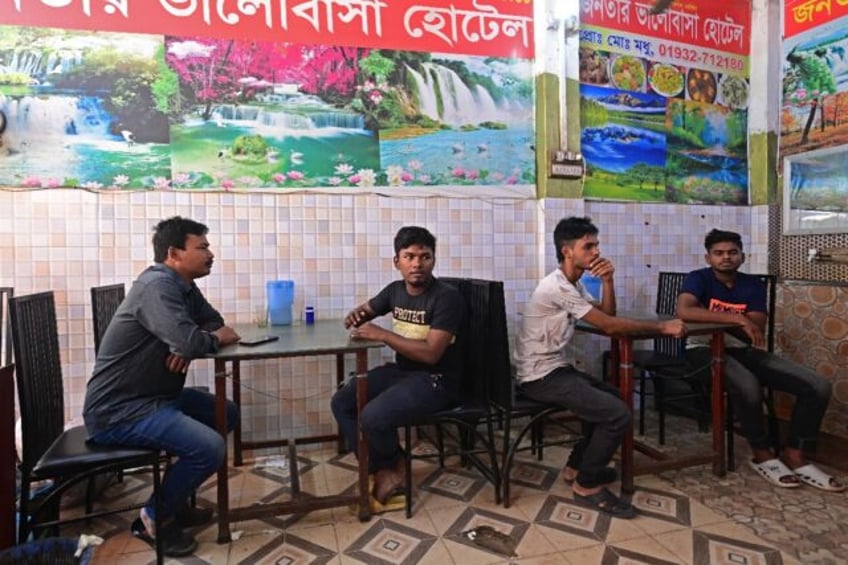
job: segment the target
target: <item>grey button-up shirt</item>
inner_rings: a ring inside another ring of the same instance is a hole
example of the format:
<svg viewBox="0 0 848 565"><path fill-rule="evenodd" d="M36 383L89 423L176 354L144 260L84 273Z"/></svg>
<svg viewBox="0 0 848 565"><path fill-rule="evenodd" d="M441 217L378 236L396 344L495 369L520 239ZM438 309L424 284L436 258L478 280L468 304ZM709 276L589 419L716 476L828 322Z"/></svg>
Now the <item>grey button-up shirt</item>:
<svg viewBox="0 0 848 565"><path fill-rule="evenodd" d="M137 279L111 321L103 338L92 375L88 382L83 412L85 423L90 434L94 434L120 423L144 417L177 397L184 385L186 375L170 372L166 366L166 359L172 352L190 360L218 350L218 338L210 333L225 325L223 318L207 301L194 283L188 283L169 267L157 263L145 270Z"/></svg>

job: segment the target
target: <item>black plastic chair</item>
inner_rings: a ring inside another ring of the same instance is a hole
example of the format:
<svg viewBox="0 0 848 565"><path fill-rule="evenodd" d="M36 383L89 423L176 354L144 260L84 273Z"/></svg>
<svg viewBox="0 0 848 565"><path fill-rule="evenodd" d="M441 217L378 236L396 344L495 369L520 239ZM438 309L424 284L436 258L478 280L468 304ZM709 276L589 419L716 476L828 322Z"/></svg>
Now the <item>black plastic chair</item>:
<svg viewBox="0 0 848 565"><path fill-rule="evenodd" d="M648 379L657 374L657 379L652 380L659 416L659 444L665 444L665 411L662 406L666 385L662 377L671 378L685 377L688 370L683 354L686 340L669 337L662 337L653 339L653 348L649 350L634 350L634 367L638 371L639 395L639 434L644 436L645 430L646 398L650 395L647 389ZM661 316L674 316L676 312L677 299L688 272L660 272L658 276L658 287L655 308L655 313ZM700 431L705 431L707 420L698 414L698 423Z"/></svg>
<svg viewBox="0 0 848 565"><path fill-rule="evenodd" d="M495 412L494 417L503 424L503 440L501 472L502 498L505 508L510 507L510 474L515 456L519 451L532 450L541 460L544 447L572 443L579 439L579 435L564 440L557 438L545 440L543 431L551 416L558 414L566 416L558 421L579 421L568 410L560 405L541 403L525 398L516 393L511 363L505 303L502 284L498 284L490 293L487 316L489 328L482 359L489 382L491 402ZM522 420L522 425L516 435L512 438L512 428L514 420ZM528 445L520 444L529 432L530 440Z"/></svg>
<svg viewBox="0 0 848 565"><path fill-rule="evenodd" d="M422 420L404 426L404 435L406 459L406 516L411 518L412 502L411 462L417 458L432 458L432 454L416 455L412 453L411 428L434 425L437 431L437 454L440 466L444 466L445 450L443 432L443 426L450 424L457 426L459 453L462 464L476 467L494 486L496 503L500 505L501 477L495 445L494 427L490 399L490 389L491 375L488 362L493 334L498 331L497 322L490 317L490 303L499 299L503 302L503 282L474 279L463 279L440 277L439 280L456 286L465 300L468 311L465 325L459 333L457 345L463 349L462 402L455 408L438 412ZM479 455L488 455L488 465ZM484 435L480 430L480 426L487 427ZM504 319L503 331L507 330Z"/></svg>
<svg viewBox="0 0 848 565"><path fill-rule="evenodd" d="M14 295L14 291L12 287L0 287L0 366L11 365L13 358L13 354L10 325L9 308L9 301Z"/></svg>
<svg viewBox="0 0 848 565"><path fill-rule="evenodd" d="M124 284L115 284L95 287L90 288L91 296L94 338L95 353L99 352L100 345L103 337L113 316L123 300L125 296L125 289Z"/></svg>
<svg viewBox="0 0 848 565"><path fill-rule="evenodd" d="M23 454L20 466L21 484L19 507L19 542L24 543L32 532L37 533L48 528L55 533L60 525L139 508L139 504L87 513L82 516L62 520L59 515L59 501L63 493L76 484L97 474L149 466L153 469L153 491L157 511L160 480L160 454L158 450L90 444L85 426L79 426L64 430L64 395L54 298L51 291L10 299L10 310L23 441ZM30 500L32 482L52 480L54 485L37 500ZM156 538L156 562L163 563L161 536ZM38 519L46 514L46 521Z"/></svg>

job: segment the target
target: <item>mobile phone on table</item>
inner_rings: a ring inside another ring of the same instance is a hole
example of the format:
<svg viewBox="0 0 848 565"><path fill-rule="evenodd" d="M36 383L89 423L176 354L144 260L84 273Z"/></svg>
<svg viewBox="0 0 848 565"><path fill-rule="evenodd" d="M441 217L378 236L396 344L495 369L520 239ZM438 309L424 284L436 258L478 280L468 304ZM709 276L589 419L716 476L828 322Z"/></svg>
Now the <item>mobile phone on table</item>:
<svg viewBox="0 0 848 565"><path fill-rule="evenodd" d="M246 346L255 346L266 343L278 340L280 336L272 335L265 335L262 336L240 340L239 344Z"/></svg>

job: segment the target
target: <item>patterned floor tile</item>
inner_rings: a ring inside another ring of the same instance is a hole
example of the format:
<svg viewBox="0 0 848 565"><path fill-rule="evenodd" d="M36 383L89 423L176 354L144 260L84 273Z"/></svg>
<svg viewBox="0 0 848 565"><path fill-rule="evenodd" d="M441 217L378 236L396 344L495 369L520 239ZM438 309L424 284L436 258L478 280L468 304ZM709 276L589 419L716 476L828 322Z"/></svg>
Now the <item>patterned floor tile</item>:
<svg viewBox="0 0 848 565"><path fill-rule="evenodd" d="M493 512L473 507L469 507L457 517L442 537L461 544L490 553L495 556L508 557L502 551L498 551L493 545L482 543L484 536L475 537L471 532L480 526L487 526L500 534L509 538L516 549L521 543L529 526L527 522Z"/></svg>
<svg viewBox="0 0 848 565"><path fill-rule="evenodd" d="M611 516L598 511L587 508L572 500L557 496L549 496L535 517L534 522L567 532L599 541L605 541L610 527Z"/></svg>
<svg viewBox="0 0 848 565"><path fill-rule="evenodd" d="M516 461L513 465L510 471L510 478L511 484L518 484L533 489L546 492L551 488L559 476L560 469L551 467L538 463L523 461Z"/></svg>
<svg viewBox="0 0 848 565"><path fill-rule="evenodd" d="M631 495L631 503L638 509L640 513L657 519L664 520L687 526L691 526L689 499L684 495L672 494L654 489L640 488Z"/></svg>
<svg viewBox="0 0 848 565"><path fill-rule="evenodd" d="M694 565L708 565L714 563L721 563L751 565L779 565L783 563L780 551L772 547L749 543L739 540L698 531L693 531L693 543Z"/></svg>
<svg viewBox="0 0 848 565"><path fill-rule="evenodd" d="M409 565L418 563L419 559L427 553L432 545L437 541L437 537L421 531L386 520L381 520L370 527L351 545L343 549L344 554L357 559L365 563L379 565Z"/></svg>
<svg viewBox="0 0 848 565"><path fill-rule="evenodd" d="M421 491L426 491L467 503L472 501L477 494L486 484L486 480L478 474L460 469L437 468L417 487Z"/></svg>

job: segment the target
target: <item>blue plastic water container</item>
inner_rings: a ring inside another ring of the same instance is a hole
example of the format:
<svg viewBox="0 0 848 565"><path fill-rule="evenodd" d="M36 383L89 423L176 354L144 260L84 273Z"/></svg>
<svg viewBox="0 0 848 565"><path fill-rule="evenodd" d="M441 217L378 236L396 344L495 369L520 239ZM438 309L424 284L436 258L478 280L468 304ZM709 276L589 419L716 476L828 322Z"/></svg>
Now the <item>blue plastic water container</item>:
<svg viewBox="0 0 848 565"><path fill-rule="evenodd" d="M294 298L294 289L295 283L291 280L277 280L266 282L267 299L269 320L271 325L292 325L292 306Z"/></svg>
<svg viewBox="0 0 848 565"><path fill-rule="evenodd" d="M584 272L580 280L583 286L586 290L596 301L600 302L601 300L602 282L600 278L589 274L588 272Z"/></svg>

